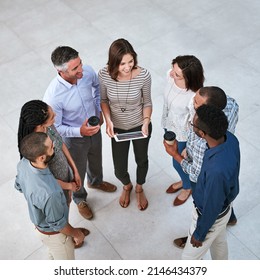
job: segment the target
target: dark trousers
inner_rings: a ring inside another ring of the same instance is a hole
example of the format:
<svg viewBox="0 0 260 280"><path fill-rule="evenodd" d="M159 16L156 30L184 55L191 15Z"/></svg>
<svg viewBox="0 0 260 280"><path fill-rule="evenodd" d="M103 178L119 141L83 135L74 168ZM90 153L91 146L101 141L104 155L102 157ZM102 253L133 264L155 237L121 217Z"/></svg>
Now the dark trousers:
<svg viewBox="0 0 260 280"><path fill-rule="evenodd" d="M128 170L128 159L130 144L132 141L135 160L137 165L136 174L136 180L137 184L143 185L145 183L148 170L148 146L151 135L152 129L152 125L150 122L149 127L149 135L147 138L128 141L118 142L115 141L114 138L111 139L113 160L114 164L114 168L115 176L120 180L123 185L127 185L131 182L130 177ZM128 130L125 130L114 128L114 133L121 133L132 132L141 130L141 126Z"/></svg>
<svg viewBox="0 0 260 280"><path fill-rule="evenodd" d="M76 192L73 192L73 199L76 204L80 203L81 201L86 200L87 194L86 190L84 187L85 174L87 173L87 180L90 185L97 185L102 183L103 179L102 156L102 141L101 130L98 133L92 136L88 136L75 138L64 138L63 140L67 146L76 165L82 181L82 186L80 190Z"/></svg>

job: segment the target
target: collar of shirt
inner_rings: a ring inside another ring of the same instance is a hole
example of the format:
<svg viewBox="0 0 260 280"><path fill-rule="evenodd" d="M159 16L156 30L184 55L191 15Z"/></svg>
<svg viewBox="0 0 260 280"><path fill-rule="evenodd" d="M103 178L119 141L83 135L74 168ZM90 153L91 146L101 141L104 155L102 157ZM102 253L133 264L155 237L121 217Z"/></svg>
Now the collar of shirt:
<svg viewBox="0 0 260 280"><path fill-rule="evenodd" d="M58 72L57 77L58 81L63 84L63 85L69 89L73 87L73 84L70 83L64 79L59 75L59 74ZM78 79L77 84L79 83L81 79Z"/></svg>

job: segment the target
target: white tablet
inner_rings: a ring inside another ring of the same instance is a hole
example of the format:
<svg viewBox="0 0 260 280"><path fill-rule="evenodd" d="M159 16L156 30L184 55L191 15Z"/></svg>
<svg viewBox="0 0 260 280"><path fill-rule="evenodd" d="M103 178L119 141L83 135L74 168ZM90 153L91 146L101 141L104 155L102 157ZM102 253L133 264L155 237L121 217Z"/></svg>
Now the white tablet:
<svg viewBox="0 0 260 280"><path fill-rule="evenodd" d="M147 138L147 135L143 134L143 132L141 131L137 131L135 132L123 133L119 134L115 134L115 136L114 137L117 142L126 141L132 140L141 139Z"/></svg>

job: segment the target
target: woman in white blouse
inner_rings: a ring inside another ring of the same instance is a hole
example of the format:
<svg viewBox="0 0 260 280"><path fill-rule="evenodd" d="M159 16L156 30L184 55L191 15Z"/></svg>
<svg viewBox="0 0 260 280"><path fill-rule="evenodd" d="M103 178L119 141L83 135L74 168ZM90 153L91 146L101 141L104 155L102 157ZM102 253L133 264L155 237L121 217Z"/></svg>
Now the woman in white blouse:
<svg viewBox="0 0 260 280"><path fill-rule="evenodd" d="M167 73L167 83L164 96L164 102L162 120L162 125L165 130L175 132L178 143L178 150L180 154L185 149L188 133L190 121L194 111L192 98L197 90L203 87L204 79L204 71L201 63L199 59L192 55L185 55L183 56L178 56L172 60L172 68ZM176 198L173 203L176 206L183 204L189 197L191 193L191 188L188 174L184 173L179 163L173 159L173 166L182 180L172 184L171 184L166 191L168 193L174 193L181 190L180 194Z"/></svg>

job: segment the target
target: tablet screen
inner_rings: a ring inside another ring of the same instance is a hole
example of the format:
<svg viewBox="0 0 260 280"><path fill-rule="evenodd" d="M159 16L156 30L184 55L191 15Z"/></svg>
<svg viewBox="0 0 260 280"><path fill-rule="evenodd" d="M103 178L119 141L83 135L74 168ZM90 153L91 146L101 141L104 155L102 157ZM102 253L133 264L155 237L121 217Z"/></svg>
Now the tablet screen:
<svg viewBox="0 0 260 280"><path fill-rule="evenodd" d="M114 137L117 142L124 141L140 139L146 138L147 136L142 133L144 132L140 131L135 131L137 132L132 132L126 133L116 134Z"/></svg>

